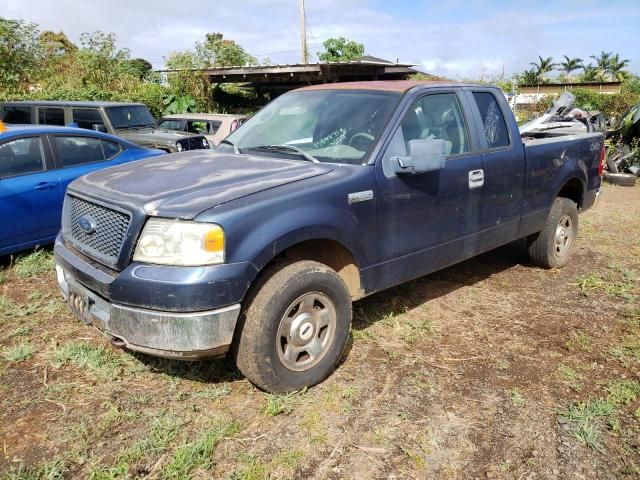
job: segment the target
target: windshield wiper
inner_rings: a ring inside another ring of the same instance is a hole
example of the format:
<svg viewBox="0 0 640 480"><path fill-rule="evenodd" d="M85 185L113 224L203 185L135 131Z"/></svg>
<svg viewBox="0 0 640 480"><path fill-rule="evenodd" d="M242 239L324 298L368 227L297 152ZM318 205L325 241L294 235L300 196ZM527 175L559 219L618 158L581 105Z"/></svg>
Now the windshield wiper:
<svg viewBox="0 0 640 480"><path fill-rule="evenodd" d="M232 146L233 150L235 154L239 154L241 153L236 145L231 141L227 139L223 139L220 143L228 144L228 145Z"/></svg>
<svg viewBox="0 0 640 480"><path fill-rule="evenodd" d="M285 145L267 145L251 147L247 148L250 150L261 150L277 152L288 153L292 153L296 154L300 156L306 160L315 163L321 163L318 159L309 154L303 150L293 145Z"/></svg>

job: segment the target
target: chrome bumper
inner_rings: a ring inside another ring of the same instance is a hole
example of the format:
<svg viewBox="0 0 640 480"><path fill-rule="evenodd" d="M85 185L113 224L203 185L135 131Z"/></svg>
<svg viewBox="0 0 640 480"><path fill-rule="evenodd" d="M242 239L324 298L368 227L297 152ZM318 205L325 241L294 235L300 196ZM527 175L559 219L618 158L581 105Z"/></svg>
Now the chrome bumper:
<svg viewBox="0 0 640 480"><path fill-rule="evenodd" d="M226 353L232 341L236 324L240 311L240 304L208 311L181 313L156 311L130 307L108 302L76 281L60 265L56 265L57 280L63 296L74 313L85 323L94 326L108 337L114 345L160 357L188 360L219 356Z"/></svg>

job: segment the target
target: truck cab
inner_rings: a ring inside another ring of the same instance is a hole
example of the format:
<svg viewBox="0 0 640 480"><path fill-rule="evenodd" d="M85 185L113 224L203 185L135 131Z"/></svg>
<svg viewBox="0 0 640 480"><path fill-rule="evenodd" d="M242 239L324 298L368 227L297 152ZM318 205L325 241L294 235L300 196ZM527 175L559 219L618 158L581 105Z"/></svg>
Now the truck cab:
<svg viewBox="0 0 640 480"><path fill-rule="evenodd" d="M603 149L602 134L558 136L547 133L523 138L500 89L478 85L401 81L396 82L363 82L310 86L280 96L220 143L215 152L194 152L92 174L75 181L68 190L63 215L63 227L55 247L59 284L73 311L86 322L94 325L117 345L169 358L201 358L229 353L249 380L266 391L285 392L313 385L327 377L338 364L349 335L353 301L525 237L533 264L556 269L568 263L577 237L578 213L592 207L599 191ZM83 218L96 227L84 232L79 223Z"/></svg>

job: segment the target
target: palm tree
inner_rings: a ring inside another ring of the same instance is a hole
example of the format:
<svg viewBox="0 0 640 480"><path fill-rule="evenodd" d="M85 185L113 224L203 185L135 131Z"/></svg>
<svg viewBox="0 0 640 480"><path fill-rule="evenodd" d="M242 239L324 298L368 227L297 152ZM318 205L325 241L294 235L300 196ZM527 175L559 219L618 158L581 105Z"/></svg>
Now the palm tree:
<svg viewBox="0 0 640 480"><path fill-rule="evenodd" d="M532 68L532 69L525 71L518 75L519 85L533 85L538 83L538 74L536 70Z"/></svg>
<svg viewBox="0 0 640 480"><path fill-rule="evenodd" d="M568 76L574 71L583 68L583 59L577 57L573 58L568 57L567 55L563 55L565 60L557 65L562 68L559 70Z"/></svg>
<svg viewBox="0 0 640 480"><path fill-rule="evenodd" d="M537 81L540 83L544 83L546 74L552 71L556 65L553 61L553 57L549 57L545 58L539 56L539 62L531 62L531 65L535 68L537 76Z"/></svg>
<svg viewBox="0 0 640 480"><path fill-rule="evenodd" d="M586 83L595 82L598 80L599 72L598 68L589 63L589 64L583 67L583 73L579 77L581 81Z"/></svg>
<svg viewBox="0 0 640 480"><path fill-rule="evenodd" d="M597 72L597 76L600 80L604 80L609 70L610 63L613 53L609 52L601 51L598 57L591 54L590 58L594 59L596 62L595 68Z"/></svg>
<svg viewBox="0 0 640 480"><path fill-rule="evenodd" d="M608 72L614 81L622 81L630 75L628 71L624 70L629 64L630 60L626 59L620 59L619 54L617 53L609 59Z"/></svg>

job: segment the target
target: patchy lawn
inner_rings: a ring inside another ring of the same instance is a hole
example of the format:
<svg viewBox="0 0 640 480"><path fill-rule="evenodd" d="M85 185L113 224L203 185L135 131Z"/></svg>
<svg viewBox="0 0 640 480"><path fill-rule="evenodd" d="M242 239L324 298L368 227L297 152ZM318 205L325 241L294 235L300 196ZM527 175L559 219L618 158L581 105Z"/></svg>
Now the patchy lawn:
<svg viewBox="0 0 640 480"><path fill-rule="evenodd" d="M581 216L580 237L575 259L563 270L547 271L528 266L522 244L512 245L356 303L352 342L343 364L327 382L309 390L286 396L267 395L253 388L227 360L183 364L115 350L96 332L80 324L58 299L50 251L35 252L14 262L6 258L0 274L0 478L34 479L79 478L222 478L226 479L307 478L639 478L640 466L640 188L607 187L598 208Z"/></svg>

